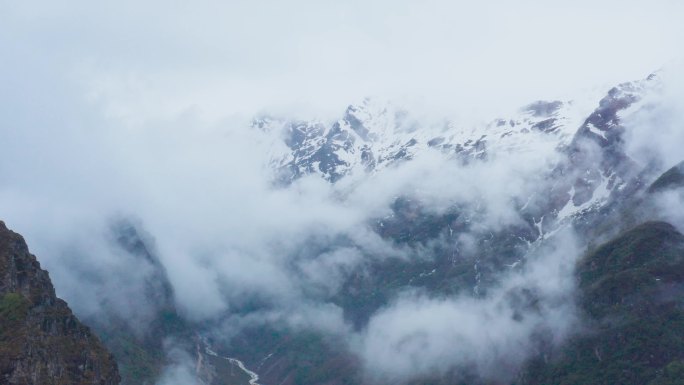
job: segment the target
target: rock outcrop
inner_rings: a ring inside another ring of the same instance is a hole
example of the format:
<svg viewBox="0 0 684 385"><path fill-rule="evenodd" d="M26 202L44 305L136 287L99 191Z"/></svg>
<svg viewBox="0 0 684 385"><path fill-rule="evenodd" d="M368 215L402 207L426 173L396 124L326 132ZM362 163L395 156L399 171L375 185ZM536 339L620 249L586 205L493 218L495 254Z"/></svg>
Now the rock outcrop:
<svg viewBox="0 0 684 385"><path fill-rule="evenodd" d="M82 384L113 385L118 384L120 380L116 363L113 357L104 347L95 335L75 317L65 301L57 298L48 274L29 251L24 239L18 234L9 230L0 220L0 383L9 385L38 384L44 385L59 384L78 385Z"/></svg>

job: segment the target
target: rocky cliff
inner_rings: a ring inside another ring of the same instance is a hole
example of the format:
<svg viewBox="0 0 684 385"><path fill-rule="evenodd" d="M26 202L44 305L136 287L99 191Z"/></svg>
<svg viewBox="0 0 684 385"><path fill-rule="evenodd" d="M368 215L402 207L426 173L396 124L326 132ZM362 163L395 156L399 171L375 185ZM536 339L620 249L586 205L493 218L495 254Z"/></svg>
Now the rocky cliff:
<svg viewBox="0 0 684 385"><path fill-rule="evenodd" d="M49 275L29 251L24 239L18 234L9 230L0 220L0 383L9 385L20 384L65 384L74 385L85 384L112 385L120 382L116 363L111 355L103 346L97 337L73 315L66 302L56 297Z"/></svg>

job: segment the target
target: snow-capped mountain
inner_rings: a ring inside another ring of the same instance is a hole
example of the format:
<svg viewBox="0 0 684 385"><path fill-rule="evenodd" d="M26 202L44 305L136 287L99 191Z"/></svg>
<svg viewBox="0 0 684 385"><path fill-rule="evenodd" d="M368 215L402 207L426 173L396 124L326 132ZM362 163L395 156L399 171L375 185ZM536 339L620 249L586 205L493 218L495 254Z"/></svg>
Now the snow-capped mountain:
<svg viewBox="0 0 684 385"><path fill-rule="evenodd" d="M557 222L564 222L568 218L599 207L608 202L613 195L631 194L641 186L640 174L644 167L635 164L623 151L625 129L621 123L621 118L640 108L642 99L658 86L657 76L651 75L647 79L624 83L612 88L589 115L571 101L538 101L521 108L515 116L495 119L484 125L466 127L450 121L444 121L438 124L423 124L411 116L409 112L389 103L366 99L360 105L349 105L341 119L328 124L320 121L292 121L275 119L266 117L254 120L252 125L280 141L271 154L271 163L277 183L287 185L305 175L317 175L333 184L344 178L356 178L376 174L427 151L437 151L458 162L486 161L489 157L512 152L538 152L556 150L565 156L546 176L552 183L549 191L544 193L543 202L536 203L544 209L528 213L533 217L557 218Z"/></svg>
<svg viewBox="0 0 684 385"><path fill-rule="evenodd" d="M272 153L272 165L278 172L279 182L288 183L302 175L317 174L331 182L335 182L346 176L377 172L398 162L412 159L417 154L424 151L437 150L466 162L471 159L484 159L490 153L502 151L532 151L540 146L566 146L570 143L580 121L572 102L550 101L539 101L522 108L517 116L492 121L483 127L467 127L448 121L437 124L424 125L410 116L408 112L391 104L366 99L359 105L352 105L347 108L342 118L331 124L313 121L286 121L263 118L254 121L254 126L269 132L280 132L280 137L286 145L283 151Z"/></svg>
<svg viewBox="0 0 684 385"><path fill-rule="evenodd" d="M454 169L476 167L477 172L487 173L498 167L515 174L517 164L497 165L502 155L553 153L552 162L541 167L524 167L531 187L503 202L514 211L517 220L493 225L486 221L486 200L471 194L437 210L431 209L429 199L407 195L391 195L386 217L370 214L357 224L363 228L363 235L383 245L383 249L371 248L348 232L305 238L291 255L283 255L282 273L302 288L302 299L336 311L345 324L342 337L369 344L364 338L380 332L380 345L398 350L384 352L394 360L403 359L405 341L421 340L423 334L400 331L396 341L385 337L378 322L392 313L393 307L418 292L425 303L456 307L453 316L469 313L479 322L503 321L506 328L530 327L523 349L513 348L523 357L503 373L508 377L531 375L519 384L534 384L537 367L525 366L523 358L546 360L567 336L551 314L558 310L573 317L572 287L555 292L526 274L538 267L540 253L554 254L552 246L564 236L562 231L571 228L585 246L608 239L633 225L624 213L646 192L654 170L629 158L624 143L631 115L648 106L650 93L659 87L658 79L654 75L644 80L622 84L610 90L592 111L585 112L571 101L538 101L525 106L511 117L494 119L484 125L464 126L454 122L426 123L394 105L369 99L347 108L341 119L328 123L259 118L252 125L269 145L274 185L265 185L279 193L297 184L300 177L319 178L326 182L314 185L347 191L382 178L429 153L441 157L426 167L436 167L453 162ZM222 384L225 377L238 384L277 383L287 385L321 383L319 376L330 384L372 384L359 375L375 357L345 346L338 335L284 323L276 304L247 291L245 303L235 302L230 309L202 322L187 318L176 304L175 292L161 258L136 222L122 221L111 227L118 252L147 272L141 276L142 323L149 325L144 336L111 310L102 320L86 318L118 359L125 385L154 380L162 366L166 341L172 340L184 351L197 377L208 384ZM401 383L444 377L438 384L452 383L463 376L475 375L473 383L510 383L480 381L469 358L456 358L444 366L463 373L410 372ZM654 232L658 239L675 238L677 254L684 238L670 225L647 223L626 238ZM588 309L603 306L603 288L581 287L596 303L583 304ZM445 318L445 330L459 343L471 337ZM565 262L561 257L542 269L542 279L552 281L565 276L552 276L554 267ZM580 266L579 275L592 275L602 253ZM660 186L683 180L678 168L661 178ZM459 176L457 189L484 183ZM473 191L508 188L500 183L482 186ZM534 161L538 156L503 156L507 159ZM236 330L231 322L242 317L247 321ZM329 286L321 285L322 277L335 282ZM652 272L657 281L663 279L660 270ZM440 173L435 178L450 178L451 173ZM310 275L315 268L327 275ZM348 195L335 194L335 199L345 200ZM587 357L600 354L596 347ZM130 355L130 345L139 353ZM402 254L385 253L391 249ZM539 169L539 175L527 175ZM476 317L484 309L483 319Z"/></svg>
<svg viewBox="0 0 684 385"><path fill-rule="evenodd" d="M332 185L346 188L348 179L355 186L418 159L423 153L436 152L461 168L494 161L503 154L553 152L555 162L534 177L532 194L510 202L522 220L497 227L481 227L479 201L460 202L437 213L424 208L430 203L410 196L399 196L390 204L391 214L381 218L370 218L369 229L382 239L416 254L416 258L365 259L364 263L346 272L339 288L323 300L338 306L354 329L367 330L399 294L410 292L428 293L436 298L458 298L466 296L474 301L488 301L507 274L521 274L535 261L535 254L570 226L584 245L603 241L633 225L623 215L639 198L656 171L630 158L625 147L628 124L633 114L648 106L650 96L660 85L655 75L643 80L621 84L609 90L592 110L585 112L571 101L538 101L523 107L515 116L495 119L484 125L468 127L447 121L437 124L427 124L394 105L371 100L347 108L342 118L330 123L318 121L295 121L261 118L254 121L254 128L263 131L266 138L274 138L270 160L277 188L286 188L304 176L319 177ZM291 383L299 361L288 357L278 345L291 343L288 335L275 344L262 338L268 328L255 327L231 351L244 357L266 381ZM525 317L538 315L544 295L539 287L521 285L511 290L513 320L522 324ZM353 359L318 345L322 366L336 368L340 373L357 372ZM313 260L342 245L354 247L353 241L338 239L304 257ZM551 341L534 334L532 345L545 357L551 350ZM670 229L662 229L657 225L648 225L644 228L670 234ZM289 274L300 277L302 273L295 262ZM510 159L536 159L530 156Z"/></svg>

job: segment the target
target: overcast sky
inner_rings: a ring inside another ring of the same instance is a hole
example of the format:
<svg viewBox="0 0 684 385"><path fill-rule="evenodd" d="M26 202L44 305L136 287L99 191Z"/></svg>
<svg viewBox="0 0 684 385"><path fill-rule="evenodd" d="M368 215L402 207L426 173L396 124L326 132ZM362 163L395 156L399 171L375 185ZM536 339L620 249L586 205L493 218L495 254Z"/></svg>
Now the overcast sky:
<svg viewBox="0 0 684 385"><path fill-rule="evenodd" d="M405 100L452 113L467 110L487 113L541 98L562 98L590 89L642 77L678 59L683 31L684 3L675 0L635 1L445 1L437 0L327 1L205 1L184 2L124 0L104 3L79 0L63 2L1 0L0 5L0 78L3 82L2 99L21 93L39 93L57 97L69 92L105 110L109 115L139 123L141 119L173 116L189 112L213 120L236 114L251 115L258 111L322 116L326 117L369 95Z"/></svg>
<svg viewBox="0 0 684 385"><path fill-rule="evenodd" d="M113 217L130 215L140 220L151 234L176 291L179 307L196 320L218 316L249 295L268 298L288 309L278 317L302 316L311 322L345 331L340 309L308 298L308 285L335 291L347 271L368 255L378 258L402 253L367 228L367 219L385 212L394 197L424 187L429 201L485 200L489 222L509 224L520 218L507 207L514 198L524 197L550 164L543 150L490 161L471 167L449 164L435 154L421 158L358 186L341 201L337 188L317 178L304 178L287 189L273 189L266 148L244 124L257 114L326 119L339 118L348 105L372 96L408 106L413 113L487 120L534 100L579 98L593 109L610 86L641 78L661 68L681 69L684 1L627 1L445 1L435 0L205 1L119 0L115 2L0 0L0 219L26 236L31 249L50 271L59 295L67 299L79 315L97 312L101 295L122 296L129 312L137 311L125 289L118 291L123 275L144 270L121 258L105 234ZM559 336L569 327L553 317L572 313L561 299L572 290L569 269L559 261L573 261L578 252L571 241L561 241L561 247L540 257L531 268L506 279L505 285L524 282L548 295L550 317L528 321L523 329L510 331L508 323L489 325L484 321L501 314L499 291L479 302L460 297L442 301L419 297L402 297L375 317L367 330L356 336L358 353L371 365L403 377L432 370L435 357L447 357L440 370L465 361L454 340L481 347L483 357L503 346L517 352L540 325L559 325ZM667 165L681 158L681 87L666 109L678 112L634 119L635 126L660 127L661 136L647 129L632 135L630 152L645 162L655 153L667 153ZM292 277L288 261L310 238L329 240L342 233L357 245L323 254L302 269L304 277ZM433 343L429 355L419 343L409 346L425 359L396 368L374 357L415 331L426 329ZM422 310L436 312L435 324L391 322ZM451 330L452 314L467 314L473 330ZM104 271L105 283L83 280L83 272ZM550 289L540 277L556 277ZM493 344L483 346L477 336L489 337Z"/></svg>

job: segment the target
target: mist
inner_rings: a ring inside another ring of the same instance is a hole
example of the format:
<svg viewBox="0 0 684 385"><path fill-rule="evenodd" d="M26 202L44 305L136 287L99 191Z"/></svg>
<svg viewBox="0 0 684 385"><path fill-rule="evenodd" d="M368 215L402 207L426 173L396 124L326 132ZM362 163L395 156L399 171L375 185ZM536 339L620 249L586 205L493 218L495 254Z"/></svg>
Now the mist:
<svg viewBox="0 0 684 385"><path fill-rule="evenodd" d="M433 298L417 293L408 293L373 316L362 336L359 349L372 377L382 383L402 382L414 378L430 378L443 375L455 367L466 371L474 367L480 378L491 380L509 380L514 377L524 361L545 347L557 345L579 326L579 312L575 309L574 296L575 283L572 272L581 251L571 232L566 231L557 235L541 248L531 252L525 267L505 275L500 284L482 299L464 295L454 298Z"/></svg>
<svg viewBox="0 0 684 385"><path fill-rule="evenodd" d="M659 76L663 76L662 86L659 90L641 103L639 107L626 117L629 123L625 142L628 155L643 165L652 169L650 175L653 180L671 168L684 161L684 154L680 148L684 140L684 113L681 108L684 97L684 78L680 69L676 71L665 71ZM680 232L684 232L684 218L683 214L684 200L681 191L675 190L669 191L665 190L651 195L646 208L639 214L646 219L663 220L675 226Z"/></svg>
<svg viewBox="0 0 684 385"><path fill-rule="evenodd" d="M452 297L435 297L419 291L405 291L372 316L365 328L355 330L332 300L350 274L386 258L429 259L434 255L381 238L372 226L390 214L396 197L409 196L428 213L443 214L454 207L478 206L473 231L442 242L478 254L475 237L526 223L519 210L564 156L550 143L529 152L501 152L465 165L433 149L379 173L355 175L334 185L314 175L303 176L286 187L275 186L271 154L283 137L251 127L253 117L274 116L333 124L349 106L368 98L392 102L411 112L419 130L436 122L452 121L455 126L480 127L535 100L574 100L581 117L615 84L645 76L663 67L665 90L627 118L627 153L641 164L665 169L682 160L681 58L678 50L684 4L672 1L577 2L561 4L485 2L476 5L435 0L419 6L409 1L345 2L200 2L189 6L153 1L102 5L78 0L66 5L42 1L0 2L0 85L0 219L25 236L30 247L50 273L58 294L82 317L101 317L109 308L128 320L138 330L144 331L154 304L139 294L155 268L149 262L132 256L112 240L112 223L124 217L149 234L148 241L168 275L180 313L193 322L221 322L229 335L254 322L280 324L342 337L361 360L370 379L387 378L401 382L467 365L483 376L511 376L528 356L511 352L535 351L539 344L559 344L575 327L573 264L584 250L570 230L560 232L529 254L523 266L500 276L500 283L481 298L465 293ZM164 373L162 384L181 383L193 373L183 353L169 347L169 355L179 361ZM520 290L533 292L541 301L535 309L520 309L513 299ZM681 196L663 195L663 208L682 203ZM264 307L246 315L240 310L252 302ZM683 230L684 218L671 218Z"/></svg>

